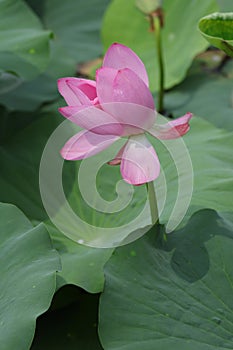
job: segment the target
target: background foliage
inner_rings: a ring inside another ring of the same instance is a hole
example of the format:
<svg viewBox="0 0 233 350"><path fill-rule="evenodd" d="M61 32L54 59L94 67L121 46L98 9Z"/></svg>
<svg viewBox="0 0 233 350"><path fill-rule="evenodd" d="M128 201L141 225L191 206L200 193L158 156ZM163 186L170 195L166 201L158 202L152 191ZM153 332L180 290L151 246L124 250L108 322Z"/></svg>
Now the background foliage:
<svg viewBox="0 0 233 350"><path fill-rule="evenodd" d="M184 138L193 163L194 173L194 192L188 212L178 230L171 234L164 241L164 226L158 234L152 230L138 241L114 250L90 248L71 241L52 225L42 205L39 188L39 166L42 153L49 136L63 120L56 110L65 103L57 93L56 78L66 76L92 75L101 62L101 57L112 42L118 41L131 47L143 60L148 70L151 88L157 103L157 69L154 38L146 18L134 5L134 0L89 0L57 0L29 1L0 0L0 157L1 161L0 184L0 273L0 330L1 348L5 350L50 349L130 350L135 349L152 350L156 349L217 350L233 348L232 288L233 284L232 255L233 221L232 178L233 108L233 61L216 49L210 48L197 29L201 17L218 10L233 12L232 0L173 0L164 0L165 20L163 43L166 66L166 82L165 107L167 117L175 118L189 111L194 113L190 132ZM137 215L145 201L145 190L141 187L135 189L134 199L130 206L117 217L100 215L96 217L94 211L87 207L80 197L78 185L74 186L79 166L78 162L65 164L63 181L70 201L78 211L81 207L88 222L99 225L103 222L127 221L132 215ZM163 224L167 223L176 198L177 176L175 166L159 142L151 140L157 149L168 188L167 202L159 220ZM101 194L111 201L115 195L115 184L121 177L116 169L104 167L97 185ZM158 194L162 191L160 178L155 183Z"/></svg>

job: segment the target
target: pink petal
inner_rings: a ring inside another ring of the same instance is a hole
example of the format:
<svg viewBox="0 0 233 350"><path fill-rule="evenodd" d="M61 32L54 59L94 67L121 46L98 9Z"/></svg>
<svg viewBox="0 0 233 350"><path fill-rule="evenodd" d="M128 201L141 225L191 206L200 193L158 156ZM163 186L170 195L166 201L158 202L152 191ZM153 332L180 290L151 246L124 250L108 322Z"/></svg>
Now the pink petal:
<svg viewBox="0 0 233 350"><path fill-rule="evenodd" d="M70 138L61 150L61 154L64 159L69 160L78 160L82 159L87 158L96 154L105 149L115 142L120 137L115 136L103 135L98 135L84 130Z"/></svg>
<svg viewBox="0 0 233 350"><path fill-rule="evenodd" d="M96 82L91 80L85 79L77 79L78 82L79 80L79 84L77 86L90 100L94 100L97 96L96 87Z"/></svg>
<svg viewBox="0 0 233 350"><path fill-rule="evenodd" d="M106 103L101 105L103 110L104 110L111 114L122 126L124 131L123 130L122 136L128 136L132 135L146 132L154 125L156 118L156 111L138 104L122 102L116 102L112 103Z"/></svg>
<svg viewBox="0 0 233 350"><path fill-rule="evenodd" d="M58 80L58 89L60 93L64 98L66 101L68 105L72 106L87 105L91 105L91 101L95 100L97 96L96 89L96 85L95 81L90 80L86 79L72 78L62 78Z"/></svg>
<svg viewBox="0 0 233 350"><path fill-rule="evenodd" d="M118 71L112 68L102 68L97 71L97 90L99 101L101 105L102 109L111 114L120 123L124 125L124 135L128 135L138 133L143 129L143 132L149 128L154 124L155 120L155 111L142 105L138 104L138 92L135 99L137 102L135 103L124 102L125 98L123 95L122 102L119 97L119 102L113 102L115 98L116 93L113 88L118 75ZM140 79L136 77L145 90L151 99L151 95L148 89L145 85ZM131 87L129 87L129 90L125 93L130 96L131 92L130 93ZM132 72L134 76L135 79L135 74Z"/></svg>
<svg viewBox="0 0 233 350"><path fill-rule="evenodd" d="M148 87L131 69L126 68L118 71L118 74L117 74L113 84L113 98L112 102L126 102L133 103L144 106L149 108L154 109L154 101L151 93ZM109 102L108 100L103 102Z"/></svg>
<svg viewBox="0 0 233 350"><path fill-rule="evenodd" d="M107 51L104 58L103 63L103 67L108 67L117 69L117 70L125 68L129 68L137 74L144 82L147 86L149 85L147 73L144 65L140 58L129 48L128 47L118 43L113 43Z"/></svg>
<svg viewBox="0 0 233 350"><path fill-rule="evenodd" d="M99 100L100 104L111 102L126 102L133 103L144 106L149 108L154 109L154 102L153 98L149 89L141 79L131 70L127 68L117 71L116 69L103 67L96 71L96 85L97 93Z"/></svg>
<svg viewBox="0 0 233 350"><path fill-rule="evenodd" d="M192 113L188 112L183 116L167 123L165 124L159 124L157 125L155 124L147 131L155 137L162 140L165 139L173 139L178 138L182 136L188 132L190 128L189 124L189 120L193 117Z"/></svg>
<svg viewBox="0 0 233 350"><path fill-rule="evenodd" d="M157 156L154 149L147 139L144 135L138 135L130 137L124 148L122 156L121 167L121 173L124 180L129 183L135 185L139 185L155 180L159 176L160 170L160 164Z"/></svg>
<svg viewBox="0 0 233 350"><path fill-rule="evenodd" d="M59 108L60 113L68 119L81 127L97 134L106 135L123 135L123 128L119 122L112 116L99 108L92 106L76 106L78 107L70 106Z"/></svg>
<svg viewBox="0 0 233 350"><path fill-rule="evenodd" d="M118 72L116 69L110 68L104 67L106 68L101 68L96 71L96 85L97 93L100 104L108 102L113 102L113 84L115 79Z"/></svg>

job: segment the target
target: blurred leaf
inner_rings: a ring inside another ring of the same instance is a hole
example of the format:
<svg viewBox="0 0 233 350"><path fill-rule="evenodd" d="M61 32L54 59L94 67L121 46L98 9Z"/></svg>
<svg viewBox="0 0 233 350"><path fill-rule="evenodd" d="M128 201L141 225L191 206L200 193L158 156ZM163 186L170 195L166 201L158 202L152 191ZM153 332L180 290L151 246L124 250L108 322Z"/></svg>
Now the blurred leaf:
<svg viewBox="0 0 233 350"><path fill-rule="evenodd" d="M42 26L39 20L36 16L24 2L20 0L16 1L12 0L2 0L0 4L0 66L2 70L15 71L20 76L26 79L31 79L46 69L49 59L49 40L52 32L43 30Z"/></svg>
<svg viewBox="0 0 233 350"><path fill-rule="evenodd" d="M190 70L186 79L175 89L166 93L165 100L165 105L168 111L177 117L184 114L188 111L190 111L214 124L215 126L233 131L233 60L229 60L222 69L221 71L209 69L211 63L210 61L209 66L194 64ZM221 66L221 62L215 52L208 51L209 60Z"/></svg>
<svg viewBox="0 0 233 350"><path fill-rule="evenodd" d="M1 278L0 282L1 298L0 309L1 319L0 326L1 350L18 349L28 349L32 340L37 316L45 312L48 308L55 290L56 272L60 267L58 255L52 248L48 233L42 224L34 228L20 210L12 205L4 204L0 204L0 215L3 219L0 223L0 270Z"/></svg>
<svg viewBox="0 0 233 350"><path fill-rule="evenodd" d="M233 289L233 273L232 266L233 232L222 228L221 220L214 212L204 211L196 214L184 229L168 236L168 243L156 241L156 233L152 230L150 235L146 236L134 243L117 249L107 264L105 270L106 280L105 289L101 297L100 308L100 336L103 347L107 350L119 349L132 350L170 349L179 350L215 350L232 349L233 345L232 331L233 315L233 302L232 297Z"/></svg>
<svg viewBox="0 0 233 350"><path fill-rule="evenodd" d="M0 103L7 107L8 110L29 111L33 111L37 109L41 104L54 100L58 97L58 93L57 89L56 80L46 74L38 76L35 80L21 82L20 86L14 86L13 90L6 93L0 95Z"/></svg>
<svg viewBox="0 0 233 350"><path fill-rule="evenodd" d="M55 33L54 44L52 47L53 56L49 68L50 73L56 77L64 76L69 74L74 75L78 63L87 61L98 56L102 53L102 49L99 37L99 32L103 13L109 1L110 0L104 0L100 1L96 0L84 1L69 0L65 1L61 0L45 0L44 13L44 20L46 27L51 29Z"/></svg>
<svg viewBox="0 0 233 350"><path fill-rule="evenodd" d="M219 5L220 11L223 12L228 12L226 11L232 12L233 8L232 0L217 0Z"/></svg>
<svg viewBox="0 0 233 350"><path fill-rule="evenodd" d="M59 115L50 115L46 114L37 116L39 115L34 115L35 122L27 126L12 137L7 139L0 147L1 170L0 181L0 200L13 203L23 210L30 219L34 219L42 221L47 217L41 201L39 189L39 166L41 154L49 136L62 118L59 118ZM14 117L18 117L16 113ZM33 119L33 114L31 116Z"/></svg>
<svg viewBox="0 0 233 350"><path fill-rule="evenodd" d="M85 293L77 288L67 286L61 289L56 293L51 310L50 310L38 319L36 334L32 345L31 350L53 349L60 350L78 350L101 350L102 348L99 342L97 333L98 311L98 304L99 296ZM71 304L59 309L55 309L57 304L68 299L71 293L74 300Z"/></svg>
<svg viewBox="0 0 233 350"><path fill-rule="evenodd" d="M34 122L42 116L42 114L33 112L17 111L8 112L2 105L0 108L0 115L1 113L0 122L0 144L1 144L5 143L8 139L14 137L18 132L26 127L27 127L33 122Z"/></svg>
<svg viewBox="0 0 233 350"><path fill-rule="evenodd" d="M233 59L227 56L225 56L225 60L227 61L227 64L225 64L222 70L223 75L224 75L230 79L233 79ZM231 97L231 105L233 108L233 100ZM220 50L219 52L221 52Z"/></svg>
<svg viewBox="0 0 233 350"><path fill-rule="evenodd" d="M232 156L231 152L233 145L233 138L232 132L227 132L217 128L200 118L194 116L190 124L190 131L183 137L187 150L189 156L191 157L193 177L194 179L193 188L188 188L193 184L189 182L192 175L188 166L186 170L186 162L188 162L188 156L186 155L184 146L181 139L169 140L161 142L151 137L150 141L154 146L159 156L165 178L166 189L164 189L164 183L162 174L155 182L155 186L157 191L157 198L161 207L162 198L165 190L166 199L160 220L161 223L166 223L171 215L179 193L179 203L180 207L187 198L187 188L192 191L192 196L188 211L184 219L185 221L196 211L205 208L209 208L221 212L232 212L232 191L233 187L232 168ZM180 171L178 176L177 170L177 166L181 166ZM180 184L178 186L178 179Z"/></svg>
<svg viewBox="0 0 233 350"><path fill-rule="evenodd" d="M163 6L165 17L165 25L163 29L163 44L165 64L165 85L168 89L183 80L190 65L196 54L202 51L208 46L201 37L197 29L197 23L200 17L217 10L216 0L208 0L204 1L198 0L191 1L181 0L163 0ZM123 0L113 0L108 8L104 18L102 34L105 51L113 42L120 42L128 46L132 49L140 56L146 67L149 76L151 91L158 89L158 64L156 60L156 46L154 33L149 31L149 24L145 17L135 6L135 0L129 0L126 2Z"/></svg>
<svg viewBox="0 0 233 350"><path fill-rule="evenodd" d="M1 95L9 92L17 87L21 84L22 80L16 75L10 72L3 71L1 72L0 73L0 98L1 100Z"/></svg>
<svg viewBox="0 0 233 350"><path fill-rule="evenodd" d="M33 10L39 17L42 17L44 8L44 4L45 0L36 1L34 0L26 0L26 2Z"/></svg>
<svg viewBox="0 0 233 350"><path fill-rule="evenodd" d="M4 0L0 5L1 15L5 16L0 27L0 35L4 36L0 46L0 67L9 70L0 77L0 104L4 105L10 110L33 111L43 103L53 100L58 96L56 84L56 81L47 74L40 74L46 69L49 62L49 40L51 32L43 30L42 24L33 11L21 0L17 2L10 0ZM9 27L9 22L15 23ZM15 74L10 74L15 71L19 76ZM1 84L4 87L1 90Z"/></svg>
<svg viewBox="0 0 233 350"><path fill-rule="evenodd" d="M229 13L214 13L208 16L201 18L199 22L199 29L201 33L208 42L213 45L227 53L229 56L233 57L233 12Z"/></svg>

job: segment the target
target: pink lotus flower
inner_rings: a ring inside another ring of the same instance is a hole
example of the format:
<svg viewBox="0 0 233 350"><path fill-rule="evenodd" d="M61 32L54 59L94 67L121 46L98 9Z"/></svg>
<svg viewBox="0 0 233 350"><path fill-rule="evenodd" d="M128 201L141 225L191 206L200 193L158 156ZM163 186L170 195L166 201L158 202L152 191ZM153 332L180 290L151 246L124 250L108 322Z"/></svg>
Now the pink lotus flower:
<svg viewBox="0 0 233 350"><path fill-rule="evenodd" d="M102 67L96 71L96 81L77 78L62 78L58 80L58 87L59 91L69 105L59 109L60 113L71 121L85 129L69 139L61 151L62 158L69 160L78 160L86 158L98 153L108 147L121 137L128 137L127 141L113 160L108 163L111 165L120 164L120 168L123 179L130 184L139 185L155 180L159 176L160 164L156 153L146 136L146 132L159 139L173 139L184 135L189 129L189 121L193 114L189 113L175 120L162 125L156 124L156 113L153 98L149 89L148 77L144 65L137 55L130 49L122 44L114 43L105 54Z"/></svg>

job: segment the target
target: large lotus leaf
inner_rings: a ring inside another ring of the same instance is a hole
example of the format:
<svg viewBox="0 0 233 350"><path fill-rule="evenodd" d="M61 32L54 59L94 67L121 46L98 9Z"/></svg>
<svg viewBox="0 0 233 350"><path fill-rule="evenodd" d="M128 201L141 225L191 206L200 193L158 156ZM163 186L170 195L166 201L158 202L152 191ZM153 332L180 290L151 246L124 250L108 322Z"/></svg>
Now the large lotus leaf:
<svg viewBox="0 0 233 350"><path fill-rule="evenodd" d="M167 110L175 116L179 116L186 113L188 111L190 111L214 124L218 127L233 131L233 61L229 60L219 72L218 68L221 64L221 57L217 55L216 51L208 51L203 57L199 59L200 64L195 63L190 70L185 80L173 90L167 92L165 98L165 106ZM214 68L209 68L209 66L215 62L215 66L217 60L218 66Z"/></svg>
<svg viewBox="0 0 233 350"><path fill-rule="evenodd" d="M24 2L20 0L16 1L12 0L2 0L0 4L0 65L1 69L15 72L24 78L31 79L46 69L49 59L49 40L52 32L44 30L39 20L36 16Z"/></svg>
<svg viewBox="0 0 233 350"><path fill-rule="evenodd" d="M221 220L214 212L205 210L196 214L184 229L169 236L166 242L154 232L131 244L117 249L105 267L106 282L100 305L100 336L102 344L105 350L155 350L173 350L215 350L232 349L233 345L232 329L233 319L233 271L232 266L233 232L223 228Z"/></svg>
<svg viewBox="0 0 233 350"><path fill-rule="evenodd" d="M37 328L33 344L32 345L31 350L51 349L62 350L66 349L67 350L101 350L102 348L99 341L97 331L99 295L92 295L88 294L74 286L67 286L60 289L55 295L51 309L39 318L37 324ZM64 305L64 301L66 304L68 299L68 304Z"/></svg>
<svg viewBox="0 0 233 350"><path fill-rule="evenodd" d="M165 25L163 29L162 40L163 44L165 67L165 87L169 88L183 80L190 65L195 55L205 49L207 45L201 37L197 29L197 22L201 17L217 10L216 1L212 0L201 1L201 0L188 1L184 0L164 0L163 5L165 16ZM105 51L112 42L120 42L132 48L141 58L145 64L149 75L150 86L153 91L158 88L158 65L156 55L156 49L155 36L153 32L149 31L149 24L144 15L135 7L135 0L114 0L111 3L105 15L103 25L102 35Z"/></svg>
<svg viewBox="0 0 233 350"><path fill-rule="evenodd" d="M51 223L47 223L46 225L52 238L54 246L59 252L61 259L62 269L57 276L57 289L66 284L73 284L81 287L91 293L96 293L102 291L104 283L104 278L103 267L110 257L112 253L113 249L98 249L84 246L73 241L57 230Z"/></svg>
<svg viewBox="0 0 233 350"><path fill-rule="evenodd" d="M99 32L103 13L109 1L110 0L104 0L100 1L96 0L84 1L69 0L65 1L61 0L46 0L44 5L43 18L46 25L49 28L55 33L54 44L52 47L52 60L49 69L50 73L57 77L69 74L74 74L77 69L77 63L84 62L100 55L102 51Z"/></svg>
<svg viewBox="0 0 233 350"><path fill-rule="evenodd" d="M60 269L59 257L55 250L52 248L49 236L45 228L42 224L34 228L30 222L19 209L12 205L4 204L0 204L0 214L1 218L0 225L0 311L1 317L0 328L1 350L18 349L28 349L32 340L34 332L37 317L48 309L56 287L56 271Z"/></svg>
<svg viewBox="0 0 233 350"><path fill-rule="evenodd" d="M199 24L199 29L202 34L207 41L212 45L226 52L229 56L233 57L233 12L225 13L214 13L210 15L204 17L200 19Z"/></svg>

